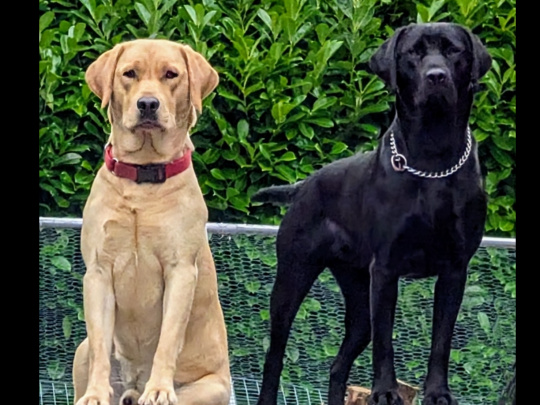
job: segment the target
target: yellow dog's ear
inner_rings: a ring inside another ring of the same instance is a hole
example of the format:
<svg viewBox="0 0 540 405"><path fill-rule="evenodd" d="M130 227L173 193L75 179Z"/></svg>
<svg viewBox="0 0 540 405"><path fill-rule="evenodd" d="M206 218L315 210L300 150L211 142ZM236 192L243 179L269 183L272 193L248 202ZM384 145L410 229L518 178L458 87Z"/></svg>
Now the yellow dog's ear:
<svg viewBox="0 0 540 405"><path fill-rule="evenodd" d="M187 68L189 80L189 88L190 98L196 110L200 113L202 112L202 100L210 94L215 89L219 82L219 78L217 73L203 56L186 45L180 45L181 52L184 58Z"/></svg>
<svg viewBox="0 0 540 405"><path fill-rule="evenodd" d="M117 62L124 49L123 44L118 44L112 49L104 53L88 67L85 76L86 81L90 89L102 100L101 107L104 108L109 103L113 88L113 80Z"/></svg>

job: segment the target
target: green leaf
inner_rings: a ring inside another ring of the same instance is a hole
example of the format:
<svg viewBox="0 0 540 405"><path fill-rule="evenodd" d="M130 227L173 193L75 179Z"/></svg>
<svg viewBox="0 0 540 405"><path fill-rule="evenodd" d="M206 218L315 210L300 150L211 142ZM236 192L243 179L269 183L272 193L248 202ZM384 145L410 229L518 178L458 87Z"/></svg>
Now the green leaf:
<svg viewBox="0 0 540 405"><path fill-rule="evenodd" d="M51 264L57 268L64 271L71 271L71 264L65 257L59 256L54 256L56 257L51 258Z"/></svg>
<svg viewBox="0 0 540 405"><path fill-rule="evenodd" d="M253 93L254 92L259 90L265 88L265 84L262 82L260 82L248 87L244 92L244 94L246 97Z"/></svg>
<svg viewBox="0 0 540 405"><path fill-rule="evenodd" d="M214 190L219 190L217 191L225 190L225 185L221 183L216 181L210 177L204 181L204 183Z"/></svg>
<svg viewBox="0 0 540 405"><path fill-rule="evenodd" d="M219 159L220 155L220 150L218 149L208 149L201 155L201 159L206 165L210 165L214 163Z"/></svg>
<svg viewBox="0 0 540 405"><path fill-rule="evenodd" d="M190 5L185 4L184 7L190 17L195 25L199 25L198 24L197 14L194 8Z"/></svg>
<svg viewBox="0 0 540 405"><path fill-rule="evenodd" d="M292 42L293 46L297 44L307 33L311 28L311 23L307 23L303 24L296 32L293 36L292 38Z"/></svg>
<svg viewBox="0 0 540 405"><path fill-rule="evenodd" d="M389 108L388 104L386 103L380 103L378 104L373 104L365 107L359 110L358 114L361 115L365 115L373 113L383 112L388 110Z"/></svg>
<svg viewBox="0 0 540 405"><path fill-rule="evenodd" d="M93 175L82 172L77 172L74 177L75 183L82 185L87 185L92 183L94 178L94 176Z"/></svg>
<svg viewBox="0 0 540 405"><path fill-rule="evenodd" d="M226 180L226 178L222 171L221 170L217 168L214 168L210 170L211 175L215 178L219 180Z"/></svg>
<svg viewBox="0 0 540 405"><path fill-rule="evenodd" d="M493 146L490 150L490 151L492 155L498 163L505 167L510 167L512 166L514 162L512 158L506 153L499 149L494 147Z"/></svg>
<svg viewBox="0 0 540 405"><path fill-rule="evenodd" d="M238 210L249 214L247 207L249 205L249 201L247 195L243 195L241 194L237 196L235 196L230 198L229 201L231 203L232 207Z"/></svg>
<svg viewBox="0 0 540 405"><path fill-rule="evenodd" d="M440 9L446 2L448 0L433 0L429 8L429 21L431 21L434 19L433 18Z"/></svg>
<svg viewBox="0 0 540 405"><path fill-rule="evenodd" d="M201 24L203 27L210 23L210 22L214 16L217 12L215 10L211 10L213 11L208 12L203 18L202 24Z"/></svg>
<svg viewBox="0 0 540 405"><path fill-rule="evenodd" d="M417 13L417 23L425 23L429 21L429 12L428 8L424 5L420 3L416 3Z"/></svg>
<svg viewBox="0 0 540 405"><path fill-rule="evenodd" d="M62 165L78 165L82 158L80 154L74 153L67 153L54 160L52 167L54 167Z"/></svg>
<svg viewBox="0 0 540 405"><path fill-rule="evenodd" d="M273 117L275 121L279 124L284 122L288 113L294 108L296 107L296 105L284 102L285 101L280 101L274 105L271 110L272 117Z"/></svg>
<svg viewBox="0 0 540 405"><path fill-rule="evenodd" d="M326 42L322 48L323 54L323 60L325 64L342 45L344 41L331 40Z"/></svg>
<svg viewBox="0 0 540 405"><path fill-rule="evenodd" d="M271 17L269 15L264 9L260 8L259 8L257 12L257 14L270 30L273 31L273 25Z"/></svg>
<svg viewBox="0 0 540 405"><path fill-rule="evenodd" d="M326 128L330 128L334 126L334 124L332 120L327 118L309 118L311 119L306 119L306 122L310 123Z"/></svg>
<svg viewBox="0 0 540 405"><path fill-rule="evenodd" d="M344 151L348 149L348 147L345 143L341 142L336 142L333 146L330 152L331 155L335 155L339 154Z"/></svg>
<svg viewBox="0 0 540 405"><path fill-rule="evenodd" d="M317 25L315 29L319 43L323 44L328 36L330 32L329 26L325 23L321 23Z"/></svg>
<svg viewBox="0 0 540 405"><path fill-rule="evenodd" d="M337 101L337 97L331 97L325 98L327 97L323 97L318 99L317 99L314 104L312 110L312 112L314 112L321 109L325 109L330 107L334 105Z"/></svg>
<svg viewBox="0 0 540 405"><path fill-rule="evenodd" d="M292 363L296 363L298 361L299 357L299 351L297 347L291 346L292 347L287 347L286 352L286 356Z"/></svg>
<svg viewBox="0 0 540 405"><path fill-rule="evenodd" d="M225 160L234 161L239 157L240 149L237 147L235 147L230 150L225 150L222 152L222 156Z"/></svg>
<svg viewBox="0 0 540 405"><path fill-rule="evenodd" d="M505 232L509 232L513 230L514 230L515 225L512 221L506 220L503 217L499 223L499 229Z"/></svg>
<svg viewBox="0 0 540 405"><path fill-rule="evenodd" d="M94 20L96 19L96 15L95 10L96 12L96 7L95 0L80 0L83 5L87 8L90 13L90 14Z"/></svg>
<svg viewBox="0 0 540 405"><path fill-rule="evenodd" d="M304 124L306 123L301 122L298 126L299 129L302 134L309 139L311 139L314 137L315 133L313 129L310 125Z"/></svg>
<svg viewBox="0 0 540 405"><path fill-rule="evenodd" d="M67 315L63 317L62 328L65 339L69 339L71 336L72 326L70 318Z"/></svg>
<svg viewBox="0 0 540 405"><path fill-rule="evenodd" d="M81 23L77 23L74 27L73 32L74 38L75 38L77 42L81 39L85 31L86 25L87 24Z"/></svg>
<svg viewBox="0 0 540 405"><path fill-rule="evenodd" d="M461 360L462 356L462 352L459 350L455 349L451 349L450 356L450 357L455 363L459 364Z"/></svg>
<svg viewBox="0 0 540 405"><path fill-rule="evenodd" d="M150 20L152 16L150 12L149 12L143 4L136 2L138 3L135 3L134 7L138 14L141 19L148 28L150 21Z"/></svg>
<svg viewBox="0 0 540 405"><path fill-rule="evenodd" d="M339 348L337 345L333 345L325 342L323 342L323 348L324 352L327 357L334 357L338 354Z"/></svg>
<svg viewBox="0 0 540 405"><path fill-rule="evenodd" d="M39 30L40 34L42 32L51 24L55 17L55 15L53 11L48 11L41 16L39 20Z"/></svg>
<svg viewBox="0 0 540 405"><path fill-rule="evenodd" d="M515 148L515 141L511 138L504 135L494 134L490 137L498 148L507 151L513 151Z"/></svg>
<svg viewBox="0 0 540 405"><path fill-rule="evenodd" d="M261 285L262 284L258 281L249 281L245 283L245 287L247 291L251 293L255 293L260 289Z"/></svg>
<svg viewBox="0 0 540 405"><path fill-rule="evenodd" d="M290 168L290 167L280 164L276 166L276 168L277 172L281 174L285 180L289 182L289 183L293 183L297 180L296 176L295 171Z"/></svg>
<svg viewBox="0 0 540 405"><path fill-rule="evenodd" d="M297 136L298 132L296 129L289 129L285 131L286 137L288 141L295 138Z"/></svg>
<svg viewBox="0 0 540 405"><path fill-rule="evenodd" d="M309 297L304 300L304 301L302 305L310 312L317 312L321 310L321 303L317 300L313 298Z"/></svg>
<svg viewBox="0 0 540 405"><path fill-rule="evenodd" d="M249 133L249 125L247 121L243 119L239 121L237 125L237 131L239 139L245 140L247 137Z"/></svg>
<svg viewBox="0 0 540 405"><path fill-rule="evenodd" d="M239 98L239 97L232 93L222 87L221 86L218 90L218 94L221 96L230 100L236 101L242 103L243 103L243 100Z"/></svg>
<svg viewBox="0 0 540 405"><path fill-rule="evenodd" d="M60 365L60 362L57 360L51 360L47 366L47 371L48 375L51 380L59 380L63 378L65 374L65 367Z"/></svg>
<svg viewBox="0 0 540 405"><path fill-rule="evenodd" d="M488 316L483 312L478 312L477 317L480 324L480 325L486 334L490 334L491 330L490 326L490 322Z"/></svg>
<svg viewBox="0 0 540 405"><path fill-rule="evenodd" d="M296 160L296 156L295 155L292 151L287 151L289 152L285 152L277 161L292 161Z"/></svg>
<svg viewBox="0 0 540 405"><path fill-rule="evenodd" d="M228 187L226 190L226 193L227 199L231 199L231 198L236 196L240 194L240 192L236 189Z"/></svg>

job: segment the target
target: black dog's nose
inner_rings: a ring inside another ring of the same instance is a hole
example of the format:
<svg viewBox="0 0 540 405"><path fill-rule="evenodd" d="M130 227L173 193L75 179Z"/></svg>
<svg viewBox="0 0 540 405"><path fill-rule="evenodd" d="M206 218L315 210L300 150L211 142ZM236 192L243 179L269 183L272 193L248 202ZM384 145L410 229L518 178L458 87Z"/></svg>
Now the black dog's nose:
<svg viewBox="0 0 540 405"><path fill-rule="evenodd" d="M159 100L153 97L141 97L137 102L137 107L140 111L141 115L146 116L150 114L155 113L159 106L160 105Z"/></svg>
<svg viewBox="0 0 540 405"><path fill-rule="evenodd" d="M445 71L443 69L439 68L432 68L427 71L426 76L428 80L431 84L438 84L443 83L446 79L447 75Z"/></svg>

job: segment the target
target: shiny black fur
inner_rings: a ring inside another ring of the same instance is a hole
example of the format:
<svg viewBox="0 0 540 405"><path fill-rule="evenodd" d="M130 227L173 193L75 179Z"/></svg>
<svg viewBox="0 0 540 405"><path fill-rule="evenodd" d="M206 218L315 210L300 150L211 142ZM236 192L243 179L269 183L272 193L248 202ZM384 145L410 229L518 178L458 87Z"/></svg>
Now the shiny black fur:
<svg viewBox="0 0 540 405"><path fill-rule="evenodd" d="M271 297L271 342L264 368L263 383L258 405L275 405L285 347L293 320L301 303L317 277L325 268L329 268L341 288L346 304L345 337L331 368L328 405L343 405L346 385L352 363L372 340L373 344L373 383L370 405L403 405L397 392L392 335L399 277L438 277L435 290L431 354L424 389L424 405L457 405L448 387L448 365L453 329L462 300L469 261L481 242L486 213L486 199L474 139L471 154L460 170L446 178L428 179L393 170L390 160L390 133L394 132L398 149L415 169L431 172L443 171L455 165L464 153L468 122L477 82L491 66L491 58L477 37L459 25L444 23L414 24L401 28L379 48L370 61L370 67L396 94L396 117L375 151L340 160L326 166L302 182L288 186L277 186L261 190L253 196L252 200L290 204L279 230L277 241L278 270Z"/></svg>

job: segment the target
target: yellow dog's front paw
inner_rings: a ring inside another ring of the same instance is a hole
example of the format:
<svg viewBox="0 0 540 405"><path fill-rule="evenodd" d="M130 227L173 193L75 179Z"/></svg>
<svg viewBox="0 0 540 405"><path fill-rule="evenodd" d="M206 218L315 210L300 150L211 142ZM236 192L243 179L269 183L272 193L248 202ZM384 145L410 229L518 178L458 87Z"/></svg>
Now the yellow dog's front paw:
<svg viewBox="0 0 540 405"><path fill-rule="evenodd" d="M113 393L112 387L109 386L104 389L98 389L88 388L84 396L77 401L76 405L110 405L110 401Z"/></svg>
<svg viewBox="0 0 540 405"><path fill-rule="evenodd" d="M152 384L148 382L143 393L139 399L138 404L141 405L174 405L178 402L176 394L172 385L168 386L164 384Z"/></svg>

